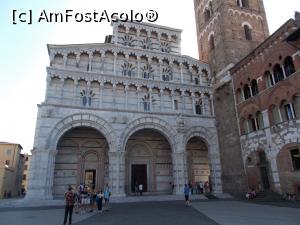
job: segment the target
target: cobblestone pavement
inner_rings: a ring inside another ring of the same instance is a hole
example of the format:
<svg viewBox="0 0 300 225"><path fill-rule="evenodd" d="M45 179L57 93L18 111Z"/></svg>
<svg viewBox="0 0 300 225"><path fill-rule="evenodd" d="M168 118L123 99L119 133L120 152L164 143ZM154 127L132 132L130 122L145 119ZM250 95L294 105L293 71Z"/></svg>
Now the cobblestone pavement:
<svg viewBox="0 0 300 225"><path fill-rule="evenodd" d="M207 225L291 225L299 225L300 217L300 209L296 208L280 207L268 205L261 205L245 202L228 200L226 201L219 200L215 201L211 200L203 200L192 203L192 207L186 207L183 201L153 202L124 203L112 204L111 210L100 213L74 214L73 220L73 224L78 225L170 225L184 225L188 224ZM34 208L4 208L0 209L0 225L61 225L63 221L63 217L64 211L63 207L55 207Z"/></svg>

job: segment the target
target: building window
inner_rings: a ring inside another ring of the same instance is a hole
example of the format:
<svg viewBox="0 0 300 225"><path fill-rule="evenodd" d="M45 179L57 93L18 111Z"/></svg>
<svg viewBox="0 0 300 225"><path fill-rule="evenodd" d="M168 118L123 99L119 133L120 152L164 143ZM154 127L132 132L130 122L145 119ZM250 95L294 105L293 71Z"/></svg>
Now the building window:
<svg viewBox="0 0 300 225"><path fill-rule="evenodd" d="M272 87L274 85L274 81L271 73L269 72L271 71L266 71L264 74L264 76L267 87L268 88Z"/></svg>
<svg viewBox="0 0 300 225"><path fill-rule="evenodd" d="M172 70L169 68L163 68L162 73L162 80L164 81L168 81L172 80Z"/></svg>
<svg viewBox="0 0 300 225"><path fill-rule="evenodd" d="M7 168L10 164L10 160L5 160L5 166L7 166Z"/></svg>
<svg viewBox="0 0 300 225"><path fill-rule="evenodd" d="M29 157L25 157L25 161L28 161L29 159Z"/></svg>
<svg viewBox="0 0 300 225"><path fill-rule="evenodd" d="M145 95L142 99L142 101L143 107L145 112L149 112L150 110L150 94Z"/></svg>
<svg viewBox="0 0 300 225"><path fill-rule="evenodd" d="M195 78L195 84L198 85L199 83L199 79L197 78Z"/></svg>
<svg viewBox="0 0 300 225"><path fill-rule="evenodd" d="M174 109L177 110L178 110L178 100L174 100Z"/></svg>
<svg viewBox="0 0 300 225"><path fill-rule="evenodd" d="M24 170L28 170L28 165L24 165Z"/></svg>
<svg viewBox="0 0 300 225"><path fill-rule="evenodd" d="M248 85L245 85L244 88L244 96L245 100L251 97L251 93L250 89Z"/></svg>
<svg viewBox="0 0 300 225"><path fill-rule="evenodd" d="M133 76L133 70L136 68L132 65L134 64L127 63L125 63L121 66L122 70L122 74L123 76L127 76L129 77Z"/></svg>
<svg viewBox="0 0 300 225"><path fill-rule="evenodd" d="M296 170L300 170L300 153L299 149L294 149L290 150L293 166L293 169Z"/></svg>
<svg viewBox="0 0 300 225"><path fill-rule="evenodd" d="M247 25L244 25L244 29L245 35L246 40L252 40L252 32L251 28Z"/></svg>
<svg viewBox="0 0 300 225"><path fill-rule="evenodd" d="M295 117L294 107L293 104L290 103L286 101L283 101L283 102L281 106L281 113L283 117L283 121L288 121L294 119Z"/></svg>
<svg viewBox="0 0 300 225"><path fill-rule="evenodd" d="M204 13L205 22L208 22L211 17L211 13L209 9L206 9Z"/></svg>
<svg viewBox="0 0 300 225"><path fill-rule="evenodd" d="M295 71L295 70L292 57L290 56L288 56L284 61L284 67L286 75L287 76L288 76L294 73Z"/></svg>
<svg viewBox="0 0 300 225"><path fill-rule="evenodd" d="M253 97L254 96L258 94L259 93L258 89L258 85L256 80L252 80L251 85L251 89Z"/></svg>
<svg viewBox="0 0 300 225"><path fill-rule="evenodd" d="M273 125L278 123L282 122L280 112L277 106L273 105L271 107L272 119L272 123Z"/></svg>
<svg viewBox="0 0 300 225"><path fill-rule="evenodd" d="M23 175L22 179L25 180L26 180L26 174L23 174Z"/></svg>
<svg viewBox="0 0 300 225"><path fill-rule="evenodd" d="M275 84L284 79L283 71L282 70L281 66L278 64L277 63L274 67L273 71L274 75L274 82Z"/></svg>
<svg viewBox="0 0 300 225"><path fill-rule="evenodd" d="M248 0L241 0L242 5L240 6L248 8L249 7L249 3Z"/></svg>
<svg viewBox="0 0 300 225"><path fill-rule="evenodd" d="M196 114L201 115L202 113L202 108L201 110L202 102L203 101L200 100L196 101L195 107L196 113Z"/></svg>
<svg viewBox="0 0 300 225"><path fill-rule="evenodd" d="M7 156L11 155L12 151L11 149L6 149L6 155L9 155Z"/></svg>
<svg viewBox="0 0 300 225"><path fill-rule="evenodd" d="M250 132L255 131L259 130L258 129L257 122L256 118L252 118L254 117L251 115L249 117Z"/></svg>
<svg viewBox="0 0 300 225"><path fill-rule="evenodd" d="M214 39L214 35L211 35L209 41L210 50L213 50L215 47Z"/></svg>

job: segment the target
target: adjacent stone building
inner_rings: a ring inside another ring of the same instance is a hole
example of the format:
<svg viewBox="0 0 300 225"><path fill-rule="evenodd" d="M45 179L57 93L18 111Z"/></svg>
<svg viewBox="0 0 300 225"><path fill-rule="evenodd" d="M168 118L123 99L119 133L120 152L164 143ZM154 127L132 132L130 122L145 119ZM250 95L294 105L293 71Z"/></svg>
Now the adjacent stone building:
<svg viewBox="0 0 300 225"><path fill-rule="evenodd" d="M234 90L240 130L240 138L242 146L242 156L246 171L248 183L249 187L259 190L272 190L281 193L292 193L300 195L300 53L299 49L300 45L300 14L296 12L295 19L289 20L248 55L233 67L230 71L233 77Z"/></svg>
<svg viewBox="0 0 300 225"><path fill-rule="evenodd" d="M38 107L38 114L30 172L30 178L27 199L50 199L63 194L69 185L76 186L83 184L98 190L106 184L110 185L113 197L133 194L135 184L142 183L145 192L153 194L164 193L182 194L184 184L188 182L209 181L214 193L222 193L221 166L218 139L212 94L211 73L208 64L188 56L182 55L180 50L181 30L151 24L112 22L113 35L107 36L104 44L47 45L51 64L47 68L47 87L45 99Z"/></svg>
<svg viewBox="0 0 300 225"><path fill-rule="evenodd" d="M24 158L22 154L21 155L22 146L19 144L7 142L0 142L0 198L5 198L19 196L21 193L22 185L21 187L22 181L23 168L24 162Z"/></svg>
<svg viewBox="0 0 300 225"><path fill-rule="evenodd" d="M247 189L244 170L241 153L241 148L238 131L239 129L236 117L236 113L232 82L229 70L234 64L238 62L269 36L265 12L262 0L251 1L245 0L194 0L195 14L199 53L199 59L209 63L212 73L212 81L214 84L214 103L215 113L217 120L218 134L222 166L222 178L224 191L230 193L243 192Z"/></svg>
<svg viewBox="0 0 300 225"><path fill-rule="evenodd" d="M24 153L24 165L22 181L22 187L23 191L25 191L26 192L28 188L28 182L29 174L29 170L31 159L31 154L26 153L25 155Z"/></svg>

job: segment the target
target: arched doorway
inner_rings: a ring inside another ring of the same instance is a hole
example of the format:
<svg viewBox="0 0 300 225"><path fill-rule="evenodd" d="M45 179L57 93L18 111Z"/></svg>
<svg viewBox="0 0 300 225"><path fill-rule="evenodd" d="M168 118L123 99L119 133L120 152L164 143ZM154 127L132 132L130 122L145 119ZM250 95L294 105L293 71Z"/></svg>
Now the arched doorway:
<svg viewBox="0 0 300 225"><path fill-rule="evenodd" d="M208 153L208 148L206 144L200 137L195 136L191 138L190 138L186 146L187 156L188 176L188 180L191 184L195 184L195 185L201 181L203 184L208 181L210 185L211 184L210 179L210 169Z"/></svg>
<svg viewBox="0 0 300 225"><path fill-rule="evenodd" d="M57 146L58 151L55 160L54 179L53 190L54 196L62 196L69 185L76 187L81 184L87 185L89 188L99 190L108 182L108 145L104 136L94 128L86 127L76 127L65 132L59 140Z"/></svg>
<svg viewBox="0 0 300 225"><path fill-rule="evenodd" d="M172 160L172 153L170 145L166 138L160 133L153 129L142 129L132 134L129 138L126 145L126 173L125 190L127 194L134 194L136 185L142 183L144 192L149 194L168 193L172 192L173 179Z"/></svg>
<svg viewBox="0 0 300 225"><path fill-rule="evenodd" d="M269 170L269 163L266 156L265 152L261 150L253 152L247 157L247 158L245 163L248 182L248 185L250 189L254 189L257 191L261 191L268 190L270 189Z"/></svg>
<svg viewBox="0 0 300 225"><path fill-rule="evenodd" d="M293 193L299 196L300 196L300 145L297 143L291 143L286 145L279 151L279 152L276 159L278 169L279 179L282 194L283 193Z"/></svg>

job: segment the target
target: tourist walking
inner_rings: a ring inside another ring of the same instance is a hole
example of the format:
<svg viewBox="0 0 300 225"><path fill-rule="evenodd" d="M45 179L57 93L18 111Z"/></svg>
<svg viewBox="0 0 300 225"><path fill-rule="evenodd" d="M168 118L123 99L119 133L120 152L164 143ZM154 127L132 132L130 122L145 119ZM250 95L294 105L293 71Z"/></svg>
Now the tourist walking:
<svg viewBox="0 0 300 225"><path fill-rule="evenodd" d="M104 191L103 196L104 194L105 205L105 209L108 210L110 209L109 200L109 199L111 195L111 194L108 184L107 184Z"/></svg>
<svg viewBox="0 0 300 225"><path fill-rule="evenodd" d="M190 198L189 200L190 194L190 189L188 185L186 183L184 187L185 202L186 206L190 206Z"/></svg>
<svg viewBox="0 0 300 225"><path fill-rule="evenodd" d="M69 214L69 224L72 224L72 216L74 204L75 199L75 195L72 190L72 187L70 186L64 196L65 198L65 203L66 203L65 207L64 224L65 225L66 225L67 221L67 218Z"/></svg>

